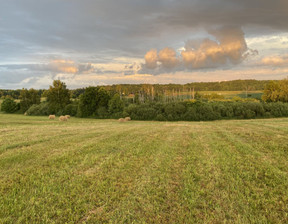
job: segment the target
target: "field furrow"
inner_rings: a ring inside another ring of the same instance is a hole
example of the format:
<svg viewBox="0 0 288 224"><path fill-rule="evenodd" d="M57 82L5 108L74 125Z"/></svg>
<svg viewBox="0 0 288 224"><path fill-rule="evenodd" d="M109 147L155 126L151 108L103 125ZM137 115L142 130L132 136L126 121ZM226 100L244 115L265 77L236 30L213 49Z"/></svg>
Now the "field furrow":
<svg viewBox="0 0 288 224"><path fill-rule="evenodd" d="M288 140L288 119L280 119L202 122L147 122L135 121L120 123L115 120L72 119L67 122L50 121L43 117L27 117L20 115L0 115L0 188L0 223L179 223L288 223Z"/></svg>

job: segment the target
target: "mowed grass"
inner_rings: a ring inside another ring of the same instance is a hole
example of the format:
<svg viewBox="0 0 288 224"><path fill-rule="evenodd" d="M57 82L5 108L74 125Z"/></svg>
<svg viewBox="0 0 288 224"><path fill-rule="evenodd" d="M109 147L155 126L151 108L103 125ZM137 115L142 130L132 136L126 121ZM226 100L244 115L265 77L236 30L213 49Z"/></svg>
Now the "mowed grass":
<svg viewBox="0 0 288 224"><path fill-rule="evenodd" d="M0 223L225 223L288 223L288 119L247 120L203 122L152 122L134 121L119 124L116 120L72 119L67 122L52 121L45 117L31 117L20 115L10 115L0 114Z"/></svg>

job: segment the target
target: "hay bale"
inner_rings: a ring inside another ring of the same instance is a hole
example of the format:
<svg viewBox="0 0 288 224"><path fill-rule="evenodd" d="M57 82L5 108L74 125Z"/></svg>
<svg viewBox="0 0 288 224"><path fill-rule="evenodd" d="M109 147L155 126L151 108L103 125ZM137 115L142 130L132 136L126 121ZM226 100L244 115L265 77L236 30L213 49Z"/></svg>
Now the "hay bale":
<svg viewBox="0 0 288 224"><path fill-rule="evenodd" d="M60 116L59 119L59 121L68 121L68 118L64 116Z"/></svg>
<svg viewBox="0 0 288 224"><path fill-rule="evenodd" d="M65 115L66 118L69 119L72 117L69 115Z"/></svg>
<svg viewBox="0 0 288 224"><path fill-rule="evenodd" d="M131 121L131 118L129 117L125 117L125 121Z"/></svg>
<svg viewBox="0 0 288 224"><path fill-rule="evenodd" d="M52 120L56 119L55 118L55 115L49 115L49 119Z"/></svg>
<svg viewBox="0 0 288 224"><path fill-rule="evenodd" d="M118 118L118 122L125 122L125 119L124 118L120 118L119 120Z"/></svg>

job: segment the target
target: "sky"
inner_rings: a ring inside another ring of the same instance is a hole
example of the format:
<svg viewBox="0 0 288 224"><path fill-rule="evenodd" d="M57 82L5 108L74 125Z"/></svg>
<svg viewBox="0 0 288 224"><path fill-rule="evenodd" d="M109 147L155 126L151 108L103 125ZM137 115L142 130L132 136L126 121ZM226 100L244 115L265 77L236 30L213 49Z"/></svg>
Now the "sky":
<svg viewBox="0 0 288 224"><path fill-rule="evenodd" d="M0 0L0 89L39 88L49 88L55 78L65 82L68 88L75 88L100 85L149 83L153 84L175 83L182 84L194 82L220 81L240 79L253 79L262 80L288 78L288 0L147 0Z"/></svg>

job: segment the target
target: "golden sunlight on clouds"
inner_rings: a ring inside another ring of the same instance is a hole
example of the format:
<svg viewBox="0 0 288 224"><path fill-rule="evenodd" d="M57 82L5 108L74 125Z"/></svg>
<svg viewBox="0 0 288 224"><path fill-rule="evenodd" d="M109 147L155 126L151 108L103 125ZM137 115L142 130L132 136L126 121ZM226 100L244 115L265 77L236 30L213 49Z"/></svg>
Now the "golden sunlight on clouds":
<svg viewBox="0 0 288 224"><path fill-rule="evenodd" d="M127 75L124 77L131 78L138 78L141 77L139 78L144 77L153 77L153 75L149 74L135 74L133 75Z"/></svg>
<svg viewBox="0 0 288 224"><path fill-rule="evenodd" d="M276 56L264 57L261 62L262 62L262 64L270 66L288 66L288 55L283 55L281 56Z"/></svg>
<svg viewBox="0 0 288 224"><path fill-rule="evenodd" d="M179 61L177 57L176 56L176 51L174 49L166 47L167 48L162 49L159 53L159 59L158 59L162 64L165 68L172 68L178 65L179 63Z"/></svg>
<svg viewBox="0 0 288 224"><path fill-rule="evenodd" d="M181 50L181 54L178 58L175 50L167 47L162 50L161 49L157 55L157 50L153 49L147 52L145 56L145 62L146 68L151 69L155 69L160 66L171 69L179 65L183 64L186 68L191 69L218 67L222 65L229 64L238 64L242 62L248 55L254 55L258 53L257 51L254 51L248 48L245 40L243 31L239 28L235 27L226 27L221 29L209 31L210 35L214 36L215 40L207 38L200 40L191 40L187 41L185 45Z"/></svg>
<svg viewBox="0 0 288 224"><path fill-rule="evenodd" d="M151 69L155 69L157 67L157 63L158 59L157 51L156 49L152 49L146 53L145 56L145 60L147 68Z"/></svg>
<svg viewBox="0 0 288 224"><path fill-rule="evenodd" d="M78 67L74 61L68 60L54 60L49 63L49 67L54 70L58 72L66 73L70 73L74 74L78 72Z"/></svg>
<svg viewBox="0 0 288 224"><path fill-rule="evenodd" d="M139 83L158 84L176 83L181 84L189 83L194 82L201 82L220 81L240 79L259 79L257 80L281 79L286 78L288 73L288 67L279 67L278 69L274 69L271 67L248 67L246 68L241 68L234 70L195 70L194 72L182 71L177 71L174 73L164 73L157 75L147 74L137 74L125 75L122 73L116 73L112 71L105 73L100 74L92 73L77 73L73 76L69 73L59 73L55 76L48 75L44 77L37 79L37 84L42 85L52 82L54 78L64 81L70 88L75 88L92 85L100 85L123 84L135 84Z"/></svg>

